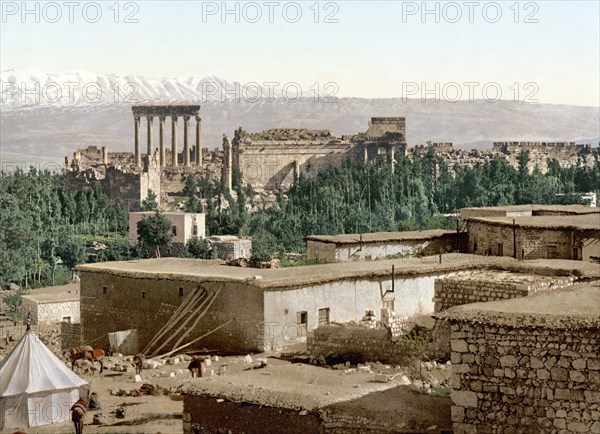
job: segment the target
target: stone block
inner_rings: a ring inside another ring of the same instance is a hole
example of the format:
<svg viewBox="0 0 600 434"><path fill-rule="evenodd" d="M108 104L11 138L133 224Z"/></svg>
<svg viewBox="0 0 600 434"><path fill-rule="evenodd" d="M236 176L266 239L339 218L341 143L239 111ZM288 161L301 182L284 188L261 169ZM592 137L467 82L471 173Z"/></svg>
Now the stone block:
<svg viewBox="0 0 600 434"><path fill-rule="evenodd" d="M580 358L581 359L577 359L573 360L572 365L573 368L577 370L584 370L586 367L586 359Z"/></svg>
<svg viewBox="0 0 600 434"><path fill-rule="evenodd" d="M463 422L465 417L465 409L462 407L456 406L452 406L451 409L451 417L453 422Z"/></svg>
<svg viewBox="0 0 600 434"><path fill-rule="evenodd" d="M587 381L585 374L579 371L577 371L573 370L569 372L569 376L571 380L571 381L581 383L583 383Z"/></svg>
<svg viewBox="0 0 600 434"><path fill-rule="evenodd" d="M591 358L587 360L587 366L588 370L600 370L600 359L593 359Z"/></svg>
<svg viewBox="0 0 600 434"><path fill-rule="evenodd" d="M567 369L560 367L556 366L551 369L551 377L553 380L560 381L568 381L568 373Z"/></svg>
<svg viewBox="0 0 600 434"><path fill-rule="evenodd" d="M133 378L134 382L139 383L143 382L142 381L142 379L141 375L136 374Z"/></svg>
<svg viewBox="0 0 600 434"><path fill-rule="evenodd" d="M451 348L453 352L464 353L468 352L469 350L468 345L466 341L461 339L452 339L451 342Z"/></svg>
<svg viewBox="0 0 600 434"><path fill-rule="evenodd" d="M515 356L511 355L508 355L500 357L500 362L501 366L506 367L512 367L517 365L518 363L518 358Z"/></svg>
<svg viewBox="0 0 600 434"><path fill-rule="evenodd" d="M452 368L453 373L463 373L470 372L470 368L469 365L465 364L456 364L458 365L453 365Z"/></svg>
<svg viewBox="0 0 600 434"><path fill-rule="evenodd" d="M537 369L536 373L538 378L542 380L545 380L549 379L550 375L550 373L548 370L544 369Z"/></svg>
<svg viewBox="0 0 600 434"><path fill-rule="evenodd" d="M452 402L457 406L468 408L477 408L478 404L478 398L476 392L466 391L454 391L451 395Z"/></svg>
<svg viewBox="0 0 600 434"><path fill-rule="evenodd" d="M375 381L379 382L386 383L390 381L390 377L388 375L384 374L376 374L375 379Z"/></svg>
<svg viewBox="0 0 600 434"><path fill-rule="evenodd" d="M554 419L553 422L553 426L556 428L561 429L565 429L566 427L566 421L563 419Z"/></svg>
<svg viewBox="0 0 600 434"><path fill-rule="evenodd" d="M571 422L567 423L567 429L571 432L589 432L591 427L591 423L579 422Z"/></svg>

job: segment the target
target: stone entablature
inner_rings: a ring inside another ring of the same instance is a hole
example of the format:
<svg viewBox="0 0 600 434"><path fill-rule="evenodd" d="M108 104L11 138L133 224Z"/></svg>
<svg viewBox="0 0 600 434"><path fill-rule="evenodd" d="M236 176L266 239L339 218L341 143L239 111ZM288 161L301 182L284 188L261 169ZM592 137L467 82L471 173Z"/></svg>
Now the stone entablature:
<svg viewBox="0 0 600 434"><path fill-rule="evenodd" d="M201 118L198 113L200 109L200 105L134 105L132 109L134 120L134 137L135 141L134 152L135 167L140 168L142 165L142 161L140 145L140 119L145 116L147 125L147 154L148 158L154 154L155 150L153 143L153 120L155 116L159 118L159 141L158 158L160 167L165 167L167 163L165 148L165 117L171 117L171 129L172 157L178 156L177 123L177 119L183 116L184 127L183 165L189 167L193 159L195 165L202 164L201 125ZM189 130L189 122L190 118L195 118L196 122L196 145L194 149L194 156L190 155ZM178 167L178 162L177 158L171 158L171 167Z"/></svg>

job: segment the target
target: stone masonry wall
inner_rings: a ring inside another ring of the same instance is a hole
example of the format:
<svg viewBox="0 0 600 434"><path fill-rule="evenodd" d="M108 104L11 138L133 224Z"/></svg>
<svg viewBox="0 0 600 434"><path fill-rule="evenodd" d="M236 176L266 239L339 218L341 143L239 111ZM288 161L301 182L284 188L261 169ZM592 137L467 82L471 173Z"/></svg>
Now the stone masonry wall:
<svg viewBox="0 0 600 434"><path fill-rule="evenodd" d="M509 281L511 273L503 273L499 271L494 271L494 276L487 274L482 274L478 279L475 275L459 278L454 277L436 279L434 289L434 311L438 313L455 306L472 303L493 301L507 299L524 297L532 293L559 289L572 285L574 281L574 277L554 277L548 280L541 276L534 281L523 279L522 283L517 280ZM430 349L430 357L445 360L449 359L451 351L450 344L450 325L445 321L437 319L433 332L433 339Z"/></svg>
<svg viewBox="0 0 600 434"><path fill-rule="evenodd" d="M540 327L534 328L502 327L461 321L452 324L452 349L453 379L452 408L453 430L456 434L527 432L532 433L552 432L565 433L569 432L600 433L600 342L598 329L560 330Z"/></svg>
<svg viewBox="0 0 600 434"><path fill-rule="evenodd" d="M328 325L322 325L307 335L307 349L310 354L316 357L320 355L324 356L330 353L337 355L351 353L361 354L365 361L379 361L383 363L396 364L400 365L408 362L410 357L405 340L399 339L392 339L389 329L381 328L373 329L359 326L347 325L342 326Z"/></svg>
<svg viewBox="0 0 600 434"><path fill-rule="evenodd" d="M484 274L479 280L476 275L458 278L452 277L436 279L434 289L435 312L440 312L455 306L471 303L492 301L526 296L531 293L558 289L573 285L574 277L554 277L550 280L546 279L541 275L537 281L509 281L508 273L504 279L501 272L494 271L495 276Z"/></svg>
<svg viewBox="0 0 600 434"><path fill-rule="evenodd" d="M83 338L83 329L82 324L78 323L60 322L61 332L61 347L63 350L73 348L81 345L84 343Z"/></svg>

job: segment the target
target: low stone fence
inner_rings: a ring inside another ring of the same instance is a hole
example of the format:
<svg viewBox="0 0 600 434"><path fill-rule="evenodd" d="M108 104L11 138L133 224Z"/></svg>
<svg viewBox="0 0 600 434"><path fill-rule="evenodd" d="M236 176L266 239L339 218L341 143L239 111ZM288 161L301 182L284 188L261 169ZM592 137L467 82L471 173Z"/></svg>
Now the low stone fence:
<svg viewBox="0 0 600 434"><path fill-rule="evenodd" d="M563 432L600 433L600 341L598 328L568 329L555 329L547 327L505 327L465 321L452 321L451 359L453 366L452 420L454 433L460 434L512 432Z"/></svg>
<svg viewBox="0 0 600 434"><path fill-rule="evenodd" d="M539 292L559 289L572 285L575 279L574 277L553 277L549 279L542 276L528 276L520 277L508 272L492 271L475 274L471 276L452 277L436 279L434 289L435 312L440 312L455 306L471 303L492 301L513 298L524 297L530 294ZM524 277L536 278L534 282Z"/></svg>
<svg viewBox="0 0 600 434"><path fill-rule="evenodd" d="M368 328L357 325L347 324L343 325L323 325L308 334L307 339L307 350L313 357L324 356L329 354L342 355L351 353L358 354L366 361L379 361L383 363L402 365L409 363L413 353L408 338L400 336L393 339L389 329L383 328Z"/></svg>

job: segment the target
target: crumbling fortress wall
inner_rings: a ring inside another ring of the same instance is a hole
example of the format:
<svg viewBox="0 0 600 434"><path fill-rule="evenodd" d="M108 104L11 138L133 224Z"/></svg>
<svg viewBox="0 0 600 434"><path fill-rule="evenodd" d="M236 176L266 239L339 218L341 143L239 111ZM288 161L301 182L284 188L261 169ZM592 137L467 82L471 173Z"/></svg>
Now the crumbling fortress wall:
<svg viewBox="0 0 600 434"><path fill-rule="evenodd" d="M225 160L223 174L235 173L239 175L243 184L249 183L254 186L275 189L281 186L288 187L296 181L301 173L306 177L311 177L327 166L339 166L346 159L357 161L371 161L381 155L388 156L392 161L397 152L404 154L406 149L405 126L405 117L380 117L372 118L367 131L351 136L334 137L329 130L317 130L286 128L272 129L254 133L248 133L240 127L235 133L230 152L226 139L223 144L225 155L231 152L231 162ZM231 164L231 171L227 166ZM224 183L228 183L226 177Z"/></svg>
<svg viewBox="0 0 600 434"><path fill-rule="evenodd" d="M523 151L529 151L529 160L528 167L530 171L537 165L542 172L548 171L548 163L553 159L557 159L562 166L576 165L580 159L584 165L591 165L593 162L593 153L591 144L577 144L574 142L493 142L493 152L497 154L505 155L507 159L513 166L518 167L518 155Z"/></svg>
<svg viewBox="0 0 600 434"><path fill-rule="evenodd" d="M451 142L433 143L431 147L434 155L438 160L442 160L451 171L455 166L464 167L472 167L486 163L499 156L507 160L513 167L518 168L519 164L518 157L523 151L528 151L529 157L527 167L530 174L536 166L542 173L546 173L549 168L548 163L555 158L561 166L574 166L580 162L587 167L594 164L594 150L590 144L578 144L574 142L546 142L536 141L534 142L494 142L491 150L479 149L467 149L455 148ZM426 156L431 148L427 145L418 145L409 149L409 156L415 153L421 157Z"/></svg>

